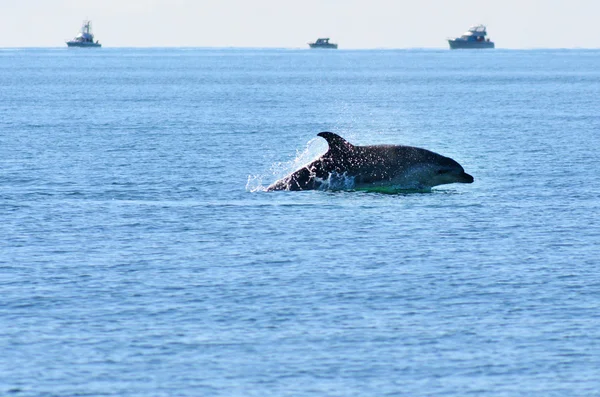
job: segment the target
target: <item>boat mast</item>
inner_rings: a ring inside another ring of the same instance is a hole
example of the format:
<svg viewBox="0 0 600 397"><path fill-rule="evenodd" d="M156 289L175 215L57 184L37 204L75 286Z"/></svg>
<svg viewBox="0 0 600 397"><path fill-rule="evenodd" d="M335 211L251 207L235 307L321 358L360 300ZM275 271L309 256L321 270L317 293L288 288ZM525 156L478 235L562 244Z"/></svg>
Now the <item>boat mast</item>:
<svg viewBox="0 0 600 397"><path fill-rule="evenodd" d="M90 32L90 27L91 21L87 20L85 21L84 22L82 28L82 33L85 33L89 34Z"/></svg>

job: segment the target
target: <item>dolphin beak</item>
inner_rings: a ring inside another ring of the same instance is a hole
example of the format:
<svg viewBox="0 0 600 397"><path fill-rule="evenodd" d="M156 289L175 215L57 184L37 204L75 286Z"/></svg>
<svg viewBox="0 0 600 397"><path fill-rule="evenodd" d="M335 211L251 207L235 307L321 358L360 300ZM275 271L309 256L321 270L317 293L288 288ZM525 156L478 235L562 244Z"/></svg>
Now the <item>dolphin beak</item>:
<svg viewBox="0 0 600 397"><path fill-rule="evenodd" d="M474 181L474 177L467 173L463 172L461 176L461 178L460 182L463 183L473 183Z"/></svg>

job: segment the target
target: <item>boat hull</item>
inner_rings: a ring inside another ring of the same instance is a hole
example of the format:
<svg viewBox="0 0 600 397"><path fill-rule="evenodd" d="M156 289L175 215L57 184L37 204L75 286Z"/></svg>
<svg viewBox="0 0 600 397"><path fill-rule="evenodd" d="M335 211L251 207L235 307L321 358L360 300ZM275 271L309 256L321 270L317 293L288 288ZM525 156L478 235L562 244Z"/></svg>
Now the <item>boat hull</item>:
<svg viewBox="0 0 600 397"><path fill-rule="evenodd" d="M494 42L488 41L476 41L454 40L450 39L448 42L451 49L491 49L495 48Z"/></svg>
<svg viewBox="0 0 600 397"><path fill-rule="evenodd" d="M68 47L90 48L97 48L101 47L101 44L99 43L79 42L68 42L66 43Z"/></svg>
<svg viewBox="0 0 600 397"><path fill-rule="evenodd" d="M324 45L320 44L315 44L311 43L309 45L311 49L337 49L339 45L335 44L328 44Z"/></svg>

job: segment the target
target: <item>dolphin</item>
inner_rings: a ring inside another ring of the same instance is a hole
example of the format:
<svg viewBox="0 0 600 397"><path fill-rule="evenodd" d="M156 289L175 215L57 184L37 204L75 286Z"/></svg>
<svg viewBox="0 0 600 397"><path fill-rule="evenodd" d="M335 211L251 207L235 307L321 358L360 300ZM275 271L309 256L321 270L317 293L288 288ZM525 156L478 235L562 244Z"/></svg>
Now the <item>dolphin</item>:
<svg viewBox="0 0 600 397"><path fill-rule="evenodd" d="M475 179L465 172L462 166L454 160L425 149L410 146L392 145L355 146L333 132L319 132L318 136L323 137L328 143L329 149L325 154L300 169L268 186L267 191L287 190L292 191L321 189L342 190L367 190L389 192L408 190L429 190L435 186L453 183L472 183Z"/></svg>

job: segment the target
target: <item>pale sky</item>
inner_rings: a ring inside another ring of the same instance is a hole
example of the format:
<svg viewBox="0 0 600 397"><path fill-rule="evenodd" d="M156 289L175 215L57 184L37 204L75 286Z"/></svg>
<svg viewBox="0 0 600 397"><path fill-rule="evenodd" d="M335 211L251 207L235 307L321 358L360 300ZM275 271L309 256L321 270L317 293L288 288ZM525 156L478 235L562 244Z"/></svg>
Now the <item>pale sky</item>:
<svg viewBox="0 0 600 397"><path fill-rule="evenodd" d="M600 0L401 0L306 0L300 1L270 0L0 0L0 47L65 47L64 41L75 36L83 19L91 19L96 37L105 47L262 47L307 48L306 43L320 37L329 37L343 49L376 48L447 48L446 37L459 35L472 25L482 23L487 25L489 37L496 42L497 48L600 48Z"/></svg>

